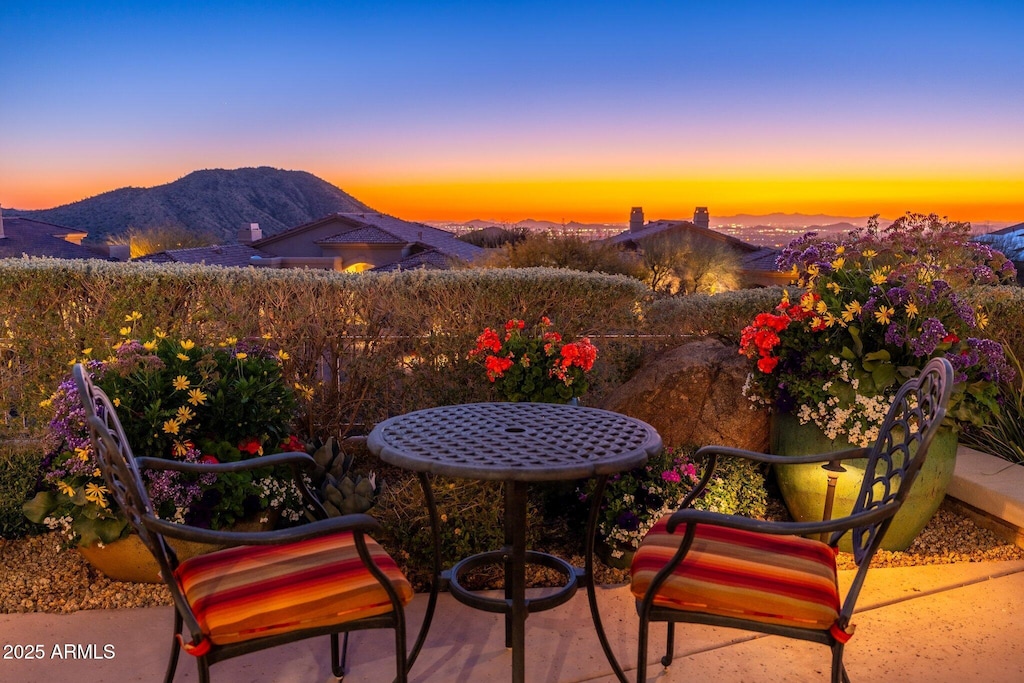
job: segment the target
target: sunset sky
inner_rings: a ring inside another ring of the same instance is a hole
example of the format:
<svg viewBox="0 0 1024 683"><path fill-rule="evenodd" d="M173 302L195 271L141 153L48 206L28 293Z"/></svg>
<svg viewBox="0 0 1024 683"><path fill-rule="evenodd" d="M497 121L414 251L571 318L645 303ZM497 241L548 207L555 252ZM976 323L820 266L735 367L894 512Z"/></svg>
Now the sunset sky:
<svg viewBox="0 0 1024 683"><path fill-rule="evenodd" d="M411 220L536 219L626 222L630 206L643 205L648 218L689 217L698 204L715 214L789 212L896 216L907 210L942 213L958 220L1024 222L1024 2L644 2L184 2L3 0L0 16L0 207L49 208L120 187L164 185L196 169L268 166L312 172L378 209Z"/></svg>

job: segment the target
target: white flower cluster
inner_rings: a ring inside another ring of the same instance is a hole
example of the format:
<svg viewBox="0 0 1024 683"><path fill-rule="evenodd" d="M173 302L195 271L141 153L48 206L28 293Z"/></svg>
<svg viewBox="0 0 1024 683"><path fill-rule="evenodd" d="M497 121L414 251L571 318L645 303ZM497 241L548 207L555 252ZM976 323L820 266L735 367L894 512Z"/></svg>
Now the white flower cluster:
<svg viewBox="0 0 1024 683"><path fill-rule="evenodd" d="M802 425L812 421L822 430L826 437L833 440L844 436L852 445L863 447L871 446L878 437L879 428L891 405L893 397L883 395L868 397L857 394L852 405L841 408L839 399L831 396L826 402L819 402L816 406L802 405L796 414Z"/></svg>
<svg viewBox="0 0 1024 683"><path fill-rule="evenodd" d="M68 515L57 518L48 515L43 521L43 524L51 530L56 531L69 541L74 540L74 533L72 529L73 518Z"/></svg>
<svg viewBox="0 0 1024 683"><path fill-rule="evenodd" d="M295 483L290 479L282 481L274 477L268 476L254 482L261 498L268 501L268 508L278 510L287 521L298 521L301 516L301 493Z"/></svg>

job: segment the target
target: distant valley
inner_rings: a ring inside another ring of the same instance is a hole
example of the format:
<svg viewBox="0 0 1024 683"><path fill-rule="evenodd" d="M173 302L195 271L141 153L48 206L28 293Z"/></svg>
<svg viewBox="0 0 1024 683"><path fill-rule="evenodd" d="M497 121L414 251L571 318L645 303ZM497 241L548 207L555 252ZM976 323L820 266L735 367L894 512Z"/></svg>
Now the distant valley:
<svg viewBox="0 0 1024 683"><path fill-rule="evenodd" d="M149 188L124 187L55 208L36 210L3 209L5 215L19 215L89 232L88 243L102 243L108 236L124 234L130 227L141 229L172 226L210 235L219 243L235 243L239 229L257 222L266 237L337 212L374 212L372 208L328 182L308 172L259 167L229 170L217 169L195 171L171 183ZM761 246L782 246L809 230L836 235L867 224L868 217L789 213L716 215L711 206L711 228ZM459 234L494 226L580 235L587 239L602 239L627 229L628 207L623 207L623 221L608 223L560 222L526 219L512 223L485 219L465 221L430 221L425 223ZM995 232L1012 222L974 224L975 233ZM691 216L660 216L648 214L648 220L688 220ZM409 221L415 218L398 216Z"/></svg>

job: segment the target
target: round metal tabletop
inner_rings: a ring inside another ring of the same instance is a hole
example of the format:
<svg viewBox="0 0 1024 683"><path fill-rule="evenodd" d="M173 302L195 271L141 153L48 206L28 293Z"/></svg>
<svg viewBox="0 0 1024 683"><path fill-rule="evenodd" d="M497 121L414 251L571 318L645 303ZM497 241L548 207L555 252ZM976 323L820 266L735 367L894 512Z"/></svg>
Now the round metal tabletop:
<svg viewBox="0 0 1024 683"><path fill-rule="evenodd" d="M465 478L488 480L546 481L583 478L625 471L640 465L662 449L661 438L651 425L617 413L594 408L544 403L474 403L425 409L391 418L377 425L369 435L367 443L370 450L386 462L409 470Z"/></svg>

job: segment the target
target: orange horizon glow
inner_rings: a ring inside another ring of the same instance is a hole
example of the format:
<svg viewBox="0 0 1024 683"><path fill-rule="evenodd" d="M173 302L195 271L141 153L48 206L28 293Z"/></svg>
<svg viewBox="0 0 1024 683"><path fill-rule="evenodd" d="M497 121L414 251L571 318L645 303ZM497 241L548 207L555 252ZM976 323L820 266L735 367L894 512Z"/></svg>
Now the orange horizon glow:
<svg viewBox="0 0 1024 683"><path fill-rule="evenodd" d="M956 178L756 178L719 177L715 178L522 178L471 180L443 178L389 180L379 176L369 180L354 175L312 172L377 210L413 221L467 221L475 218L510 223L525 219L593 223L627 223L631 206L642 206L648 220L691 217L695 206L709 206L712 217L739 214L796 213L841 216L898 216L908 211L934 213L954 219L975 222L1024 222L1024 180L1009 177L964 179ZM25 210L53 208L123 187L150 187L175 181L153 172L140 174L127 184L121 175L61 178L25 183L14 193L3 187L0 206Z"/></svg>

